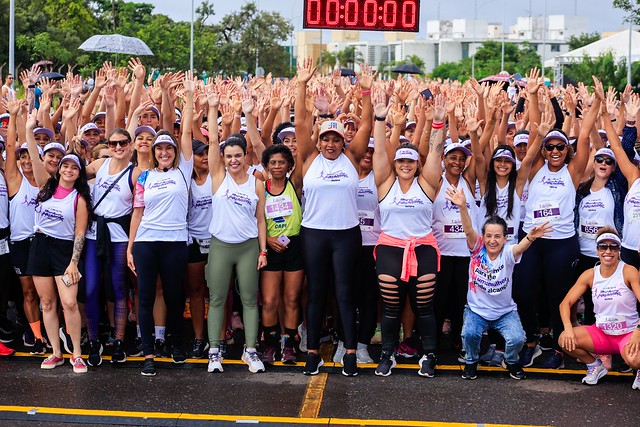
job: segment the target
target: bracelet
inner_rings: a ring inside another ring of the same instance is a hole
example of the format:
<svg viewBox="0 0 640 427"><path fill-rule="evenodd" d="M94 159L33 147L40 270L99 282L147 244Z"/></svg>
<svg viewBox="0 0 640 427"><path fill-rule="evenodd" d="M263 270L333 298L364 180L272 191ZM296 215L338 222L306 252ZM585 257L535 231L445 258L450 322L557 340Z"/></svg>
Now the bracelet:
<svg viewBox="0 0 640 427"><path fill-rule="evenodd" d="M611 122L615 122L618 120L615 118L610 120Z"/></svg>
<svg viewBox="0 0 640 427"><path fill-rule="evenodd" d="M334 115L329 113L327 114L320 114L319 117L322 118L334 118Z"/></svg>
<svg viewBox="0 0 640 427"><path fill-rule="evenodd" d="M433 122L432 125L432 129L438 130L443 128L444 126L444 122L440 122L440 123Z"/></svg>
<svg viewBox="0 0 640 427"><path fill-rule="evenodd" d="M268 250L266 249L262 249L261 248L260 253L265 254L269 253L268 252Z"/></svg>
<svg viewBox="0 0 640 427"><path fill-rule="evenodd" d="M259 255L259 257L267 257L267 254L266 253L262 253L262 251Z"/></svg>
<svg viewBox="0 0 640 427"><path fill-rule="evenodd" d="M530 239L528 235L525 236L525 237L528 241L532 243L533 242L537 239Z"/></svg>
<svg viewBox="0 0 640 427"><path fill-rule="evenodd" d="M234 118L236 118L240 119L242 116L238 114L236 114L235 113Z"/></svg>
<svg viewBox="0 0 640 427"><path fill-rule="evenodd" d="M29 85L26 87L29 89L35 89L36 86L33 84Z"/></svg>
<svg viewBox="0 0 640 427"><path fill-rule="evenodd" d="M386 121L386 117L382 117L374 116L375 121L378 121L382 122Z"/></svg>
<svg viewBox="0 0 640 427"><path fill-rule="evenodd" d="M371 90L363 90L365 91L361 91L361 95L363 96L365 95L369 95L371 94Z"/></svg>

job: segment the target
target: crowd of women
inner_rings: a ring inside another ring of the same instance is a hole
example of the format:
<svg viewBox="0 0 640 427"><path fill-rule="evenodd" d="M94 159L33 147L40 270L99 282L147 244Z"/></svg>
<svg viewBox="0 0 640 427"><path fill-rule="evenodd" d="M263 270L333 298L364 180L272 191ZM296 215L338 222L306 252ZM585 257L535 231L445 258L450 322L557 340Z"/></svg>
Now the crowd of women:
<svg viewBox="0 0 640 427"><path fill-rule="evenodd" d="M74 373L102 364L99 320L106 316L113 329L111 363L124 363L127 355L144 356L142 375L155 376L154 357L169 356L178 364L190 357L208 357L208 372L223 372L234 294L241 307L245 341L242 358L252 373L265 371L264 362L297 363L297 349L306 351L304 374L317 375L324 363L319 351L326 314L336 316L338 343L333 359L347 376L358 375L358 364L373 363L368 347L380 323L382 349L375 375L390 376L398 356L418 356L418 375L433 378L444 332L448 332L464 363L463 379L475 379L488 330L499 333L488 338L504 351L504 366L514 380L526 378L524 370L545 350L549 352L543 367L560 368L567 353L588 366L584 382L593 385L610 369L611 354L620 354L629 368L640 369L640 333L636 304L640 297L640 171L635 148L640 100L628 87L620 95L593 78L593 86L546 87L534 68L518 91L506 91L502 84L404 79L380 82L367 64L354 82L334 74L318 76L310 58L300 62L296 78L199 79L190 72L166 73L152 80L139 59L131 59L127 68L101 67L90 88L71 73L60 83L41 78L37 66L20 74L26 95L21 100L9 85L3 92L0 133L4 162L0 183L0 275L7 278L10 267L19 279L27 328L24 339L33 354L51 353L40 366L48 370L64 364L63 348L70 353ZM131 349L124 346L128 318L137 322ZM578 324L576 306L580 298L585 304L584 319ZM86 327L88 358L81 356ZM186 330L183 314L188 312L193 330ZM12 350L0 343L0 355L10 355ZM12 289L3 281L3 297ZM640 389L640 376L632 386Z"/></svg>

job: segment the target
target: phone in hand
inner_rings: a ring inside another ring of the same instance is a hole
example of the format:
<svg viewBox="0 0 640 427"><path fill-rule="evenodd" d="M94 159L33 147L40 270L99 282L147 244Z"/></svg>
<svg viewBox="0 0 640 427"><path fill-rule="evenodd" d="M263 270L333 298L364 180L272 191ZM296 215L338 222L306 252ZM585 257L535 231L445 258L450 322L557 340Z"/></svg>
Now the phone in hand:
<svg viewBox="0 0 640 427"><path fill-rule="evenodd" d="M290 243L290 239L285 235L284 234L280 236L277 239L278 242L286 246Z"/></svg>
<svg viewBox="0 0 640 427"><path fill-rule="evenodd" d="M64 274L61 279L65 286L70 287L72 284L71 280L68 274ZM81 276L83 275L79 274L79 278L83 277Z"/></svg>
<svg viewBox="0 0 640 427"><path fill-rule="evenodd" d="M427 100L431 99L433 96L432 91L431 93L430 89L426 89L421 92L421 93L425 98Z"/></svg>

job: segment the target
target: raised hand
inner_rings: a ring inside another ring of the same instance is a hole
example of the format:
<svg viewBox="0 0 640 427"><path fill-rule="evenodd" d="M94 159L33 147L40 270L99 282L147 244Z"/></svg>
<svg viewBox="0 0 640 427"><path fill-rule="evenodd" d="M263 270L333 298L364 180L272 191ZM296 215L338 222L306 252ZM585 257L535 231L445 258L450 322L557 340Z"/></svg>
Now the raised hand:
<svg viewBox="0 0 640 427"><path fill-rule="evenodd" d="M444 122L446 111L445 107L446 103L444 95L439 94L434 97L434 114L433 121L436 123L440 123Z"/></svg>
<svg viewBox="0 0 640 427"><path fill-rule="evenodd" d="M637 114L640 109L640 98L636 93L630 96L629 102L626 103L626 108L625 117L627 121L636 121Z"/></svg>
<svg viewBox="0 0 640 427"><path fill-rule="evenodd" d="M553 226L547 221L539 225L535 226L529 231L528 235L534 239L545 237L550 237L550 234L553 230Z"/></svg>
<svg viewBox="0 0 640 427"><path fill-rule="evenodd" d="M210 108L217 108L220 102L220 98L217 87L214 83L210 83L205 86L205 96L206 94L208 104Z"/></svg>
<svg viewBox="0 0 640 427"><path fill-rule="evenodd" d="M183 83L184 90L185 92L193 94L195 91L197 79L197 78L198 77L193 75L192 71L188 70L185 74L184 78L182 83Z"/></svg>
<svg viewBox="0 0 640 427"><path fill-rule="evenodd" d="M383 88L378 87L374 88L372 100L373 102L373 109L375 117L386 118L391 104L387 99L386 95Z"/></svg>
<svg viewBox="0 0 640 427"><path fill-rule="evenodd" d="M298 81L305 84L313 77L317 69L313 64L313 60L311 57L307 57L300 63L298 63L298 67L297 72Z"/></svg>
<svg viewBox="0 0 640 427"><path fill-rule="evenodd" d="M533 67L530 71L527 77L527 81L525 89L529 94L533 95L537 95L538 90L544 83L539 80L540 71L537 67Z"/></svg>
<svg viewBox="0 0 640 427"><path fill-rule="evenodd" d="M372 67L367 64L361 64L361 72L358 78L358 82L362 90L370 90L372 86L374 80L377 75L377 70L372 75Z"/></svg>
<svg viewBox="0 0 640 427"><path fill-rule="evenodd" d="M136 57L137 58L130 58L128 62L128 67L131 71L135 79L139 80L143 80L145 76L146 72L146 70L142 63L140 59Z"/></svg>
<svg viewBox="0 0 640 427"><path fill-rule="evenodd" d="M256 107L256 103L251 90L246 89L242 91L242 98L241 100L242 110L246 116L251 115Z"/></svg>
<svg viewBox="0 0 640 427"><path fill-rule="evenodd" d="M546 136L553 127L555 123L555 116L553 113L541 112L541 122L538 126L538 135L543 138Z"/></svg>
<svg viewBox="0 0 640 427"><path fill-rule="evenodd" d="M455 186L451 185L450 187L446 189L446 200L448 200L456 206L461 207L466 206L466 199L465 195L463 191L459 191Z"/></svg>

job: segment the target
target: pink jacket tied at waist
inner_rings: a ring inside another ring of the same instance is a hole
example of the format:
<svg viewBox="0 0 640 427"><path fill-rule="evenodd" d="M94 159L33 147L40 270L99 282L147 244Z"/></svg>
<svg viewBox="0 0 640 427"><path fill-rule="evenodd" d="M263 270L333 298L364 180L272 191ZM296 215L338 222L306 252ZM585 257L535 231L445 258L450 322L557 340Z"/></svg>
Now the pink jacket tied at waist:
<svg viewBox="0 0 640 427"><path fill-rule="evenodd" d="M437 271L440 271L440 261L441 255L435 238L432 233L420 238L414 238L407 240L393 237L382 232L377 243L376 248L374 248L374 259L376 256L376 250L378 245L383 245L404 248L401 277L399 278L405 282L409 280L410 277L417 277L417 271L418 263L415 251L416 244L429 245L435 248L437 255Z"/></svg>

